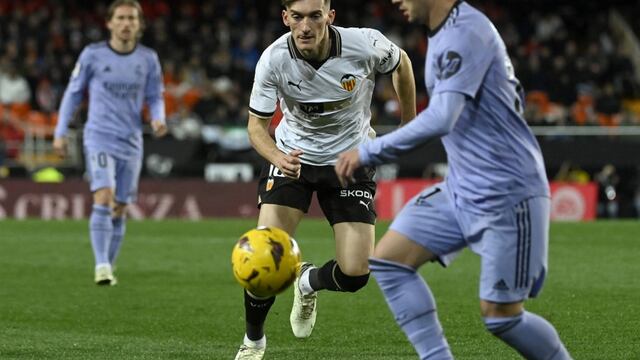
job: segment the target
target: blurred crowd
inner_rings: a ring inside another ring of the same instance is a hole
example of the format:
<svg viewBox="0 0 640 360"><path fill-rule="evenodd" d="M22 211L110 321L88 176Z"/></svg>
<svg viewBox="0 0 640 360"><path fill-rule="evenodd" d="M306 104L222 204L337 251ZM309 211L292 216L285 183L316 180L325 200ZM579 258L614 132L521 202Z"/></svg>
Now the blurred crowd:
<svg viewBox="0 0 640 360"><path fill-rule="evenodd" d="M471 4L478 6L492 19L505 40L517 74L527 92L527 119L533 125L598 125L603 126L640 125L640 86L629 54L611 29L608 8L596 1L570 5L544 6L526 2L521 4L492 1L470 0ZM197 135L203 125L244 126L254 68L262 51L275 39L287 31L281 22L279 1L240 0L191 1L141 0L147 25L141 42L157 50L163 66L169 122L191 124L175 134L179 136ZM108 1L63 0L54 2L43 0L4 0L0 4L0 130L6 143L20 140L25 127L35 127L49 136L56 120L56 111L77 56L86 44L106 39L105 18ZM418 85L418 107L427 107L428 99L423 83L424 54L428 45L424 28L406 24L400 12L387 0L335 0L332 5L337 11L336 25L373 27L379 29L407 51L413 61ZM390 78L384 77L378 81L372 106L374 125L396 125L398 108ZM637 22L631 21L638 37Z"/></svg>

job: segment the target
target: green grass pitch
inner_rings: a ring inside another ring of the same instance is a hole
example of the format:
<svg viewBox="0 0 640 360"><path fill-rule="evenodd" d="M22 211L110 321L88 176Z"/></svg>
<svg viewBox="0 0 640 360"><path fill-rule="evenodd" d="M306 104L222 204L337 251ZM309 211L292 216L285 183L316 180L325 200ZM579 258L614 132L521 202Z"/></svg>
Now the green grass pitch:
<svg viewBox="0 0 640 360"><path fill-rule="evenodd" d="M230 270L230 252L237 237L254 225L255 220L217 220L197 222L165 221L130 222L117 270L119 284L115 287L98 287L93 284L93 261L85 222L48 222L31 221L0 221L0 359L232 359L243 337L244 325L241 287L235 283ZM527 303L527 308L545 317L555 325L575 359L640 359L640 222L596 222L580 224L551 224L550 271L541 297ZM288 319L292 296L290 289L278 298L269 316L266 328L268 339L267 359L417 359L415 353L393 320L375 283L371 281L365 289L355 294L320 293L317 326L309 339L295 339L291 333ZM447 270L431 264L421 268L437 299L439 315L456 359L519 359L518 355L483 329L477 297L478 257L466 250ZM321 264L333 256L334 246L330 229L325 221L305 219L296 235L305 260ZM380 223L377 233L380 237L388 224Z"/></svg>

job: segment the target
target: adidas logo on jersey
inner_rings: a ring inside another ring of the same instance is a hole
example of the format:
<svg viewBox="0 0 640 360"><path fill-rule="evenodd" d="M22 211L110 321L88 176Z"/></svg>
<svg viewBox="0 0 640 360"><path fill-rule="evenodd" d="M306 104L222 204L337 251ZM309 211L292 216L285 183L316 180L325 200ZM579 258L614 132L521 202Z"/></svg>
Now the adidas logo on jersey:
<svg viewBox="0 0 640 360"><path fill-rule="evenodd" d="M501 291L506 291L510 289L504 280L505 279L500 279L499 281L494 284L493 289Z"/></svg>

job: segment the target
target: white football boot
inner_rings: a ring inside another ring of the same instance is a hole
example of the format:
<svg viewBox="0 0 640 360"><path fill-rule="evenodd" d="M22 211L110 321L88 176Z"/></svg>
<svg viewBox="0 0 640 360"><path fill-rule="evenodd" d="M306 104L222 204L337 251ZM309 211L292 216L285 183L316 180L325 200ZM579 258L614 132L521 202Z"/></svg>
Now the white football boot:
<svg viewBox="0 0 640 360"><path fill-rule="evenodd" d="M94 280L97 285L115 285L117 281L113 275L111 266L108 264L102 264L95 267L95 275Z"/></svg>
<svg viewBox="0 0 640 360"><path fill-rule="evenodd" d="M262 360L264 356L266 349L266 335L261 339L257 341L253 341L248 339L245 334L244 342L240 347L236 355L235 360Z"/></svg>
<svg viewBox="0 0 640 360"><path fill-rule="evenodd" d="M302 263L301 267L300 274L296 279L294 283L294 299L290 317L290 322L293 333L297 338L306 338L310 336L315 324L317 313L316 309L317 293L316 291L306 295L301 291L299 284L301 275L315 267L310 263Z"/></svg>

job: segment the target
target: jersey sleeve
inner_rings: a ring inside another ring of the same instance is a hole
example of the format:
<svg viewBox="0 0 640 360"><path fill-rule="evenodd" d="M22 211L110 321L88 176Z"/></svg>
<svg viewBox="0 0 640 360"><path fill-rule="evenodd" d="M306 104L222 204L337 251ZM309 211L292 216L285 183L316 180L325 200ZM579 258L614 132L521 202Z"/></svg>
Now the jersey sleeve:
<svg viewBox="0 0 640 360"><path fill-rule="evenodd" d="M433 93L452 91L459 92L471 97L475 98L479 89L496 53L491 37L483 38L481 34L462 29L456 29L445 35L448 37L440 42L441 46L434 50L433 67L432 71L436 73L436 81Z"/></svg>
<svg viewBox="0 0 640 360"><path fill-rule="evenodd" d="M151 56L145 91L145 99L149 107L152 120L156 120L165 121L165 107L163 95L164 89L162 72L160 62L157 53L153 52Z"/></svg>
<svg viewBox="0 0 640 360"><path fill-rule="evenodd" d="M388 74L394 71L398 67L400 60L401 49L380 32L380 31L373 29L363 29L366 38L366 42L365 46L369 48L372 55L373 66L378 73L384 74Z"/></svg>
<svg viewBox="0 0 640 360"><path fill-rule="evenodd" d="M259 60L257 64L254 77L254 81L250 97L249 112L259 117L266 118L271 117L275 112L278 99L277 98L277 83L274 78L275 72L271 65L270 56L270 51L265 51Z"/></svg>
<svg viewBox="0 0 640 360"><path fill-rule="evenodd" d="M433 138L444 136L453 129L465 106L465 96L457 92L447 92L434 95L430 100L430 105L413 120L404 126L385 135L359 145L359 152L360 160L363 165L378 165L395 161L400 155Z"/></svg>
<svg viewBox="0 0 640 360"><path fill-rule="evenodd" d="M55 131L55 137L61 137L66 135L67 129L74 112L83 99L84 92L92 75L91 62L91 49L85 48L81 53L73 69L69 82L62 99L59 110L58 122Z"/></svg>

